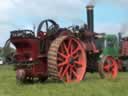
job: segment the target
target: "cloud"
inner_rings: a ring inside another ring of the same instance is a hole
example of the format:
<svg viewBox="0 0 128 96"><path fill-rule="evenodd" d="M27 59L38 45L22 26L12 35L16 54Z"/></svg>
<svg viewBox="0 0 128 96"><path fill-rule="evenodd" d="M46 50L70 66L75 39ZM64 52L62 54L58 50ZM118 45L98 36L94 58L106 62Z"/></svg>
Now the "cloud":
<svg viewBox="0 0 128 96"><path fill-rule="evenodd" d="M124 8L128 8L128 0L88 0L90 1L96 3L94 4L102 3L106 3L111 4L109 3L116 5L118 5Z"/></svg>
<svg viewBox="0 0 128 96"><path fill-rule="evenodd" d="M96 24L95 27L96 32L102 33L106 32L104 33L111 34L119 34L117 33L121 31L121 24L117 24L109 23L102 23L100 22Z"/></svg>
<svg viewBox="0 0 128 96"><path fill-rule="evenodd" d="M59 22L60 25L67 26L73 24L83 24L85 21L83 17L84 17L85 11L85 6L89 0L88 1L86 0L1 0L0 7L0 14L1 12L0 19L0 40L0 44L4 45L5 39L6 41L9 37L9 31L12 30L17 29L28 28L32 29L32 25L34 24L38 25L41 20L48 18L54 19L55 21ZM102 32L107 29L111 29L114 33L117 29L118 31L118 25L115 25L115 27L111 27L111 24L107 24L97 24L96 27L96 31ZM117 0L123 4L128 4L127 0ZM104 0L106 2L113 2L110 0ZM102 0L96 0L97 2L101 2ZM115 0L114 0L115 2L117 1ZM107 30L109 31L111 30Z"/></svg>
<svg viewBox="0 0 128 96"><path fill-rule="evenodd" d="M37 20L38 21L43 18L43 19L46 18L52 18L57 20L58 19L63 19L68 20L73 22L78 21L83 21L79 18L83 15L83 10L84 10L83 8L85 7L85 3L81 0L74 0L76 1L72 0L32 0L34 1L30 0L21 0L18 2L13 2L13 3L15 6L13 10L14 10L11 14L15 15L19 19L23 17L24 19L24 16L27 21L28 19L28 22L34 22ZM35 18L35 21L34 20Z"/></svg>
<svg viewBox="0 0 128 96"><path fill-rule="evenodd" d="M83 10L85 10L81 7L85 7L85 3L84 5L83 0L48 0L1 0L0 7L0 13L2 13L0 16L0 37L4 37L4 39L2 38L0 38L1 42L0 44L2 44L2 46L9 37L9 31L14 29L25 28L29 28L34 24L38 25L40 21L47 18L51 18L57 21L61 21L63 20L68 21L71 23L78 23L85 22L80 18L83 14Z"/></svg>
<svg viewBox="0 0 128 96"><path fill-rule="evenodd" d="M9 9L9 18L11 19L10 24L11 25L13 26L14 25L21 28L24 28L25 24L30 24L30 26L34 24L38 25L40 21L48 18L53 19L58 22L61 23L61 21L64 21L69 23L70 24L80 24L86 22L80 17L82 17L85 11L85 2L82 0L50 0L11 0L11 5L12 3L13 7Z"/></svg>
<svg viewBox="0 0 128 96"><path fill-rule="evenodd" d="M8 10L9 11L8 9L12 7L10 6L12 6L10 1L8 0L3 0L2 2L1 0L0 7L0 14L1 12L0 19L0 24L1 24L5 23L3 24L7 23L7 22L9 19L8 12L9 14Z"/></svg>

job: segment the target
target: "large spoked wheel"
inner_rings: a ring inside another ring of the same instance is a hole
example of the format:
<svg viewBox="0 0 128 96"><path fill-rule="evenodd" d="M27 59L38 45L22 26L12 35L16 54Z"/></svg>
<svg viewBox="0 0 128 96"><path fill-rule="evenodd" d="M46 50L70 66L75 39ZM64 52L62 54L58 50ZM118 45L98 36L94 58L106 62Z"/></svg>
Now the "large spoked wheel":
<svg viewBox="0 0 128 96"><path fill-rule="evenodd" d="M99 66L99 73L102 79L103 78L108 78L111 79L109 78L115 79L117 77L118 71L118 65L116 61L113 57L109 56L106 56L102 58L101 63L100 61L98 68Z"/></svg>
<svg viewBox="0 0 128 96"><path fill-rule="evenodd" d="M49 51L48 62L48 69L52 77L58 77L59 79L64 81L65 82L77 82L81 81L84 77L86 70L86 56L85 51L80 41L77 39L73 37L62 36L58 38L52 43L52 44Z"/></svg>

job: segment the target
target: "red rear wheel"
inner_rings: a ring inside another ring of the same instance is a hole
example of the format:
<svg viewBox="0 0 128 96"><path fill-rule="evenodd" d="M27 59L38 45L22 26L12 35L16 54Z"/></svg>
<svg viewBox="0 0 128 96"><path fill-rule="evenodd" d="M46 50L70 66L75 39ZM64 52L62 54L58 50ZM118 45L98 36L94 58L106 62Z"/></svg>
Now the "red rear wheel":
<svg viewBox="0 0 128 96"><path fill-rule="evenodd" d="M106 56L105 58L104 56L99 64L99 72L101 77L104 78L111 78L115 79L117 77L118 71L118 66L116 60L112 57L110 56Z"/></svg>
<svg viewBox="0 0 128 96"><path fill-rule="evenodd" d="M58 38L56 41L56 45L54 43L51 49L52 53L56 52L56 57L49 58L49 62L52 59L56 60L56 64L54 64L48 63L51 65L57 65L56 68L57 66L56 70L57 68L56 72L57 76L60 80L62 80L66 82L77 82L81 81L84 77L86 70L86 58L85 51L80 41L79 40L72 37L67 37L63 38ZM57 50L55 50L54 46L56 46L58 45ZM52 63L54 63L53 61Z"/></svg>

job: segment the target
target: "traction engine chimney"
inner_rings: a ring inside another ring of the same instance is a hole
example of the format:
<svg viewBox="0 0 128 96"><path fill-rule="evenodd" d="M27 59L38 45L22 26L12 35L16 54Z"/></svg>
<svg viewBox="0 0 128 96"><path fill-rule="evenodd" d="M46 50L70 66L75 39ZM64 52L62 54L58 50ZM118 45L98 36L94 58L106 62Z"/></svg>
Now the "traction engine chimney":
<svg viewBox="0 0 128 96"><path fill-rule="evenodd" d="M87 14L87 21L88 29L90 32L94 32L94 15L93 11L94 7L93 5L88 5L86 6Z"/></svg>

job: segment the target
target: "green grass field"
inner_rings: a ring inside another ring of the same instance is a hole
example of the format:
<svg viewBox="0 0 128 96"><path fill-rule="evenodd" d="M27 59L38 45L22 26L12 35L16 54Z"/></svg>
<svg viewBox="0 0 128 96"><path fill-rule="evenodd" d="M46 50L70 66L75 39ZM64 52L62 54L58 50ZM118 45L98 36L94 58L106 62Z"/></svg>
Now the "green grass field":
<svg viewBox="0 0 128 96"><path fill-rule="evenodd" d="M79 83L77 83L67 84L55 81L49 80L44 83L40 83L38 82L31 84L23 84L16 82L15 77L15 71L13 71L13 68L9 66L6 66L0 65L0 96L128 96L128 73L119 73L119 75L117 79L115 80L106 80L100 79L99 75L96 73L93 74L87 73L85 78L86 79Z"/></svg>

